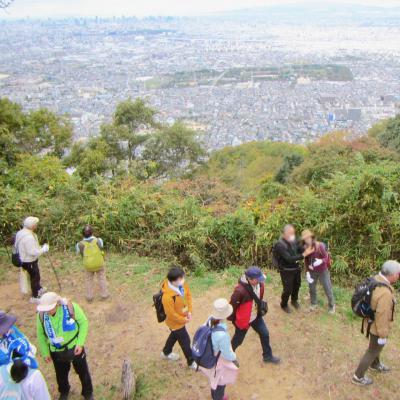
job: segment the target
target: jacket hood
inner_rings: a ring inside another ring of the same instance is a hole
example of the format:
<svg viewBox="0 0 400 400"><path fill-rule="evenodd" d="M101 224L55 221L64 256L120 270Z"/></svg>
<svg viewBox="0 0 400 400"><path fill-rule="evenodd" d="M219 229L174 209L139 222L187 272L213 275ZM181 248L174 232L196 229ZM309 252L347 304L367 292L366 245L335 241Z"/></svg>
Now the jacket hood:
<svg viewBox="0 0 400 400"><path fill-rule="evenodd" d="M165 295L170 296L176 296L180 295L179 293L170 287L168 279L165 279L162 285L162 291ZM185 282L183 286L186 294L188 288L187 283Z"/></svg>

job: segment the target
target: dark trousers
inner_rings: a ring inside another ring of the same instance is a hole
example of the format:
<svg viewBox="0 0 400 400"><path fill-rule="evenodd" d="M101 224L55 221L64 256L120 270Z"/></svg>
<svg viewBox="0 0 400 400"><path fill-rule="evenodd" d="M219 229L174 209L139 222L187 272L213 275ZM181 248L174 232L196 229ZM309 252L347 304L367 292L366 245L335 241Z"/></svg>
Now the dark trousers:
<svg viewBox="0 0 400 400"><path fill-rule="evenodd" d="M190 337L185 327L181 328L182 329L171 331L171 332L167 340L163 350L163 352L167 357L172 351L174 346L178 340L178 342L184 354L187 361L188 365L192 364L193 360L191 348L191 342Z"/></svg>
<svg viewBox="0 0 400 400"><path fill-rule="evenodd" d="M378 337L374 335L370 334L370 339L369 346L367 350L362 358L358 367L355 374L358 378L363 378L365 374L369 367L374 366L378 366L380 363L380 355L385 345L378 345Z"/></svg>
<svg viewBox="0 0 400 400"><path fill-rule="evenodd" d="M52 352L51 355L53 362L56 374L56 378L58 386L58 391L62 394L66 394L70 392L70 387L68 377L70 370L72 364L75 371L78 375L81 382L82 388L81 392L82 396L87 396L93 393L93 388L85 351L83 351L80 356L76 356L72 362L65 362L60 360L56 352Z"/></svg>
<svg viewBox="0 0 400 400"><path fill-rule="evenodd" d="M21 264L22 268L28 272L30 278L30 282L32 294L32 297L38 298L38 293L41 288L40 279L40 273L38 264L38 260L37 260L31 263L26 263L24 262Z"/></svg>
<svg viewBox="0 0 400 400"><path fill-rule="evenodd" d="M288 304L289 298L291 298L292 303L297 302L298 298L299 291L301 284L301 270L296 270L294 271L280 271L281 278L283 287L283 290L281 298L281 307L286 307Z"/></svg>
<svg viewBox="0 0 400 400"><path fill-rule="evenodd" d="M250 325L257 333L259 336L263 352L263 358L268 359L272 357L272 350L270 345L270 341L269 332L267 327L262 317L257 317ZM232 339L232 347L234 351L242 344L246 335L249 330L242 330L236 327L234 335Z"/></svg>
<svg viewBox="0 0 400 400"><path fill-rule="evenodd" d="M214 390L211 390L211 394L212 400L223 400L225 392L226 385L222 385L224 386L216 386L218 387Z"/></svg>

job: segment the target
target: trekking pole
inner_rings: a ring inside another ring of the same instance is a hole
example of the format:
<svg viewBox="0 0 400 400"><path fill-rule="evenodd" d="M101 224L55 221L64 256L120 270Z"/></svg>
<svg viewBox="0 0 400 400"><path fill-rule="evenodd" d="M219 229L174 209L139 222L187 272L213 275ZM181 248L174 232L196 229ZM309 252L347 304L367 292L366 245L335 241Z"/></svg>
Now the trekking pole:
<svg viewBox="0 0 400 400"><path fill-rule="evenodd" d="M59 277L55 267L49 255L46 252L46 256L53 271L56 278L56 279L59 289L60 293L62 290L62 289Z"/></svg>

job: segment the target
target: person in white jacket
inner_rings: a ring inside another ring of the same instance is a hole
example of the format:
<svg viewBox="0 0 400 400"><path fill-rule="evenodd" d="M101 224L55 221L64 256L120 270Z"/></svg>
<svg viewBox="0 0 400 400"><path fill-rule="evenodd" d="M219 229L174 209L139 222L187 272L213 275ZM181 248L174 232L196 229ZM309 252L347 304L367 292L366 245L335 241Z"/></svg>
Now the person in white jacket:
<svg viewBox="0 0 400 400"><path fill-rule="evenodd" d="M41 372L37 369L30 369L22 360L16 359L9 363L11 364L0 366L0 400L4 399L27 400L51 400L46 382Z"/></svg>
<svg viewBox="0 0 400 400"><path fill-rule="evenodd" d="M21 267L29 273L32 295L32 301L35 302L45 291L40 282L40 272L38 262L39 257L43 254L49 251L49 247L47 243L40 247L37 236L35 233L39 220L38 218L30 216L25 219L23 223L23 228L16 235L14 244L16 253L18 253L21 261Z"/></svg>

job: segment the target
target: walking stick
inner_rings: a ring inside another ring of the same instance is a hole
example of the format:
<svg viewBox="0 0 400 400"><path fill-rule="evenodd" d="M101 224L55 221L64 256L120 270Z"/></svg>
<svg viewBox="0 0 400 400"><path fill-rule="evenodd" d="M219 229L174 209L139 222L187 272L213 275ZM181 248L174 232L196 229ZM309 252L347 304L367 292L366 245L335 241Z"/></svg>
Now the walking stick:
<svg viewBox="0 0 400 400"><path fill-rule="evenodd" d="M59 292L63 291L62 290L62 289L59 277L55 267L49 255L46 252L46 256L53 271L56 278L57 284L58 284Z"/></svg>

